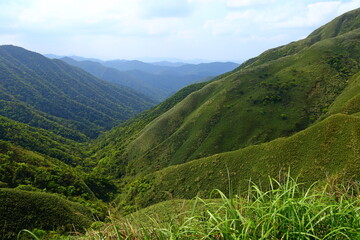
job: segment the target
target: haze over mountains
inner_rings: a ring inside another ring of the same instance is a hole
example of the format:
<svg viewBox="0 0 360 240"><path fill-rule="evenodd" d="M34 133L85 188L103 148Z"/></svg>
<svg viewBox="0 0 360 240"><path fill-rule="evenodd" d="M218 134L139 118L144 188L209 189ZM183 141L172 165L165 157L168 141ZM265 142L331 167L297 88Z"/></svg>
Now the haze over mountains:
<svg viewBox="0 0 360 240"><path fill-rule="evenodd" d="M14 46L0 46L0 162L0 234L11 240L22 228L52 230L73 224L79 229L91 226L92 214L104 221L107 208L106 203L115 203L120 214L127 214L154 204L160 204L170 199L190 199L196 196L209 197L212 189L219 189L230 195L245 191L250 179L266 188L266 178L284 175L289 171L307 185L324 179L360 181L360 8L340 16L312 32L307 38L269 50L231 70L210 80L182 87L189 83L200 80L199 76L212 76L232 65L218 63L170 67L134 62L112 61L107 63L91 61L77 61L73 59L51 60L39 54ZM137 86L139 92L150 93L152 98L163 99L175 89L183 88L156 106L149 97L133 91ZM47 202L43 207L25 208L36 201ZM121 85L128 84L126 90L113 83L122 78ZM134 70L135 65L143 70ZM69 209L62 215L64 208Z"/></svg>
<svg viewBox="0 0 360 240"><path fill-rule="evenodd" d="M216 76L232 70L236 68L238 64L230 62L219 62L194 64L163 62L151 63L147 63L135 60L130 61L126 60L120 60L104 61L93 59L87 59L77 58L78 61L70 57L64 57L59 59L71 65L78 67L103 80L123 86L139 92L159 102L164 100L181 88L195 82L207 81Z"/></svg>

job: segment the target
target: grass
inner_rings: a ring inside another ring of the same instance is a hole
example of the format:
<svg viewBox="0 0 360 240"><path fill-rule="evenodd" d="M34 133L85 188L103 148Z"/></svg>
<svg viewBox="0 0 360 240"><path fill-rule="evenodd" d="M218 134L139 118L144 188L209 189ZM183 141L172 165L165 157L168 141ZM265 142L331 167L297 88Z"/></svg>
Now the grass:
<svg viewBox="0 0 360 240"><path fill-rule="evenodd" d="M360 210L359 183L345 184L334 184L330 183L320 186L316 184L306 187L290 177L286 177L282 182L274 179L269 179L270 190L264 190L258 185L251 183L245 195L228 197L219 190L214 191L212 197L217 197L219 200L207 200L196 198L192 200L192 205L186 203L188 209L169 218L165 215L160 215L158 210L163 209L164 203L152 207L152 211L146 214L147 220L143 220L145 216L138 217L144 213L139 212L129 216L120 218L115 216L109 216L109 223L105 224L98 230L89 229L86 235L73 239L92 239L96 240L115 239L305 239L359 239L360 233Z"/></svg>
<svg viewBox="0 0 360 240"><path fill-rule="evenodd" d="M171 199L191 199L196 196L205 197L215 188L227 193L230 189L233 193L246 191L249 179L265 187L267 183L267 176L277 177L281 171L286 173L287 169L292 169L292 174L308 184L325 179L331 176L351 178L359 181L360 118L356 116L340 114L336 114L316 124L287 138L280 138L267 143L249 147L235 151L227 152L196 160L187 163L169 167L148 175L132 183L125 189L124 194L118 202L122 204L121 211L128 210L123 207L133 206L140 209L156 203ZM229 174L231 182L227 181Z"/></svg>

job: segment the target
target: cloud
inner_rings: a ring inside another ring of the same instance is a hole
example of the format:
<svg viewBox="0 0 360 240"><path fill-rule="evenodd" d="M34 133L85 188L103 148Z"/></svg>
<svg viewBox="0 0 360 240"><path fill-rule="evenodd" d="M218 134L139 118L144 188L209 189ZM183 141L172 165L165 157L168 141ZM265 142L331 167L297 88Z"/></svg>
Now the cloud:
<svg viewBox="0 0 360 240"><path fill-rule="evenodd" d="M191 9L186 1L168 1L167 4L161 4L162 1L154 3L153 1L137 0L72 0L28 0L30 1L21 0L7 3L0 9L0 20L3 20L0 30L11 32L17 32L40 35L52 37L56 36L73 35L110 35L117 36L121 35L126 36L155 36L177 34L177 31L183 31L181 20L177 18L191 13ZM27 3L22 5L23 1Z"/></svg>
<svg viewBox="0 0 360 240"><path fill-rule="evenodd" d="M296 12L289 12L288 16L284 17L283 20L275 22L274 27L279 28L291 28L312 27L316 27L320 25L324 24L331 20L335 17L340 15L355 8L360 7L360 0L353 0L348 2L334 1L330 1L318 2L310 4L301 8Z"/></svg>
<svg viewBox="0 0 360 240"><path fill-rule="evenodd" d="M203 26L215 35L235 35L250 34L254 33L273 36L272 35L271 31L283 32L296 29L307 29L317 27L333 19L333 18L350 10L360 6L360 0L353 0L348 2L334 1L320 1L309 4L305 4L302 2L284 2L277 1L277 4L269 8L262 7L238 9L232 9L222 18L212 19L208 20ZM227 4L234 6L242 6L246 4L254 4L259 3L262 1L238 0L222 0L227 2Z"/></svg>
<svg viewBox="0 0 360 240"><path fill-rule="evenodd" d="M122 4L125 1L105 0L101 1L91 0L54 0L50 1L46 0L33 0L28 2L28 7L19 7L15 12L18 16L16 20L16 27L20 30L37 30L44 31L57 29L60 33L61 32L71 29L75 31L80 31L82 27L85 29L92 28L96 31L97 24L101 24L106 27L106 23L115 22L137 14L137 5L132 1Z"/></svg>
<svg viewBox="0 0 360 240"><path fill-rule="evenodd" d="M142 0L141 4L143 16L146 18L168 18L185 17L189 16L192 12L191 1L183 0L155 0L157 1Z"/></svg>
<svg viewBox="0 0 360 240"><path fill-rule="evenodd" d="M256 5L261 5L270 4L275 1L271 0L222 0L225 4L228 7L233 8L242 7L246 7Z"/></svg>

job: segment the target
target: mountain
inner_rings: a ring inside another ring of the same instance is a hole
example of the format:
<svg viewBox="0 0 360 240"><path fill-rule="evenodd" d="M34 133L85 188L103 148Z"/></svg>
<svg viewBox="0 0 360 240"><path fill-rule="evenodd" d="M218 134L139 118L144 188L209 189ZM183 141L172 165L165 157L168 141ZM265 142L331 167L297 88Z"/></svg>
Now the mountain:
<svg viewBox="0 0 360 240"><path fill-rule="evenodd" d="M125 121L139 112L152 106L152 100L132 91L104 82L81 70L73 67L59 60L51 60L39 54L14 46L0 46L0 72L1 76L0 91L0 97L2 108L2 115L17 121L51 130L62 128L75 130L91 138L95 137L102 131L109 129L119 123ZM33 121L33 116L44 123ZM60 127L47 127L52 124ZM21 112L14 109L23 109Z"/></svg>
<svg viewBox="0 0 360 240"><path fill-rule="evenodd" d="M44 54L45 57L52 59L53 59L70 58L76 61L89 61L96 62L100 63L104 61L101 60L96 58L90 58L82 57L74 55L68 56L62 56L54 54Z"/></svg>
<svg viewBox="0 0 360 240"><path fill-rule="evenodd" d="M143 94L157 101L159 101L167 96L170 93L158 87L157 88L157 83L146 78L147 73L141 71L138 77L135 73L134 75L128 72L123 72L118 70L114 68L104 66L100 63L91 61L75 61L74 59L67 57L59 59L73 66L76 66L102 80L119 85L120 86L128 88ZM154 77L150 74L152 78Z"/></svg>
<svg viewBox="0 0 360 240"><path fill-rule="evenodd" d="M72 230L72 225L76 226L78 231L84 231L83 227L90 225L94 216L100 219L105 217L106 207L103 201L110 201L117 192L116 184L107 177L91 174L95 163L88 158L84 144L104 131L152 106L154 102L145 96L98 79L82 70L69 65L59 60L51 60L39 54L14 46L0 46L0 197L2 205L0 211L1 239L14 239L20 230L31 226L47 230L62 229L67 231Z"/></svg>
<svg viewBox="0 0 360 240"><path fill-rule="evenodd" d="M157 62L153 62L150 64L162 66L175 67L179 67L183 65L186 65L186 63L180 62L175 62L163 61L159 61Z"/></svg>
<svg viewBox="0 0 360 240"><path fill-rule="evenodd" d="M299 174L304 171L304 178L312 181L323 178L327 175L347 176L347 171L356 177L360 176L356 152L360 142L358 110L359 102L359 90L360 49L359 8L337 18L312 33L306 39L273 49L245 62L235 70L206 83L175 103L167 110L158 114L142 121L147 123L140 125L140 120L114 128L95 147L99 164L96 171L110 173L115 177L138 180L129 185L129 193L121 199L133 199L137 208L166 199L160 192L168 191L178 198L190 198L206 189L223 188L220 182L227 182L225 169L220 174L217 162L229 167L230 174L236 176L236 181L254 179L260 179L258 175L273 175L290 166L295 168L295 173ZM121 133L125 130L132 133L126 139L122 139ZM148 188L136 191L137 184ZM309 173L314 168L322 171ZM346 115L335 115L340 112Z"/></svg>
<svg viewBox="0 0 360 240"><path fill-rule="evenodd" d="M179 66L167 66L156 64L146 63L139 61L135 60L131 61L119 60L114 60L112 61L107 61L102 64L105 66L115 68L121 71L126 71L137 70L149 73L158 74L167 73L187 75L194 74L199 74L211 76L211 75L215 76L232 70L239 65L231 62L214 62L210 63L190 64L183 64Z"/></svg>
<svg viewBox="0 0 360 240"><path fill-rule="evenodd" d="M136 61L116 60L103 62L83 61L76 61L70 57L61 58L61 60L71 65L76 66L99 78L108 82L115 83L139 92L159 102L164 100L177 91L191 83L205 81L218 75L232 70L238 66L238 64L227 62L226 63L220 62L197 64L177 64L161 63L153 64Z"/></svg>

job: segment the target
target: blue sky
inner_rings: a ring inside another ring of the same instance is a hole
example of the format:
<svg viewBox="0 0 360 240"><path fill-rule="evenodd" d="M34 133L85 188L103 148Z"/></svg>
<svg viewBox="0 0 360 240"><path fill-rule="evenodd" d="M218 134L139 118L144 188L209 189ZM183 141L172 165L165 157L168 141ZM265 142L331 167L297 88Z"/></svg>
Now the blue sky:
<svg viewBox="0 0 360 240"><path fill-rule="evenodd" d="M141 59L145 57L161 57L187 59L230 60L241 60L256 56L265 50L274 47L304 38L314 30L344 12L360 7L360 0L329 0L325 1L317 0L0 0L0 44L13 44L41 53L51 53L61 55L75 55L105 59Z"/></svg>

